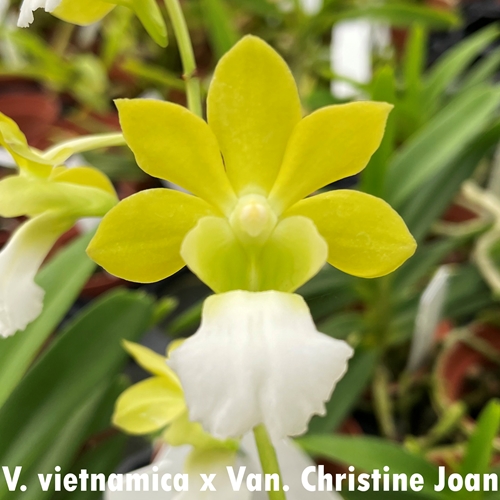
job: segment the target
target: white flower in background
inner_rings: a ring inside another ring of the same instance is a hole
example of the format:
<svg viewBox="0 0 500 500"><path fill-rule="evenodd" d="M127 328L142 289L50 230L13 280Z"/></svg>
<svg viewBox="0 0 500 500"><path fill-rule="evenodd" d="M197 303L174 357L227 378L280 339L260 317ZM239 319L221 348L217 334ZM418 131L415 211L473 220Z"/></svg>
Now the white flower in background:
<svg viewBox="0 0 500 500"><path fill-rule="evenodd" d="M390 32L387 26L364 19L356 19L339 22L332 28L331 62L331 68L334 75L348 79L360 84L366 84L370 82L372 77L372 55L374 51L384 51L390 43ZM350 82L336 79L332 83L332 94L340 99L358 98L362 96L360 90Z"/></svg>
<svg viewBox="0 0 500 500"><path fill-rule="evenodd" d="M344 374L353 351L349 345L318 332L305 301L298 295L274 291L258 292L234 291L209 297L204 304L201 327L198 332L172 353L169 363L180 378L192 420L201 423L206 431L217 438L241 437L258 425L263 423L274 440L303 433L312 415L324 413L324 403L329 400L336 383Z"/></svg>
<svg viewBox="0 0 500 500"><path fill-rule="evenodd" d="M146 474L151 484L154 473L160 477L164 474L177 474L188 473L190 481L190 492L141 492L113 491L107 490L105 494L105 500L256 500L267 500L267 492L249 492L245 486L246 478L243 482L243 488L239 491L234 491L225 467L230 466L234 468L236 475L239 467L246 467L246 476L251 473L261 474L262 472L256 447L252 436L248 435L243 439L240 452L236 461L230 459L225 461L222 455L220 460L211 463L201 469L189 468L189 457L192 452L192 447L187 445L176 447L165 446L151 465L135 471L130 474ZM287 494L287 500L342 500L336 492L309 492L304 489L301 483L301 476L304 469L314 464L310 458L291 441L287 439L274 443L281 469L283 483L289 486ZM215 472L217 476L213 482L216 492L199 492L203 484L198 473L210 474ZM313 474L309 480L314 481Z"/></svg>
<svg viewBox="0 0 500 500"><path fill-rule="evenodd" d="M24 0L21 6L18 24L19 27L28 27L34 20L34 12L38 9L43 8L47 12L51 12L55 10L60 4L62 0Z"/></svg>
<svg viewBox="0 0 500 500"><path fill-rule="evenodd" d="M10 0L0 0L0 20L2 23L5 19L7 13L10 6Z"/></svg>
<svg viewBox="0 0 500 500"><path fill-rule="evenodd" d="M321 10L323 6L323 0L300 0L304 12L309 15L314 15L318 14Z"/></svg>
<svg viewBox="0 0 500 500"><path fill-rule="evenodd" d="M418 369L429 353L432 347L435 333L442 316L445 303L448 294L449 282L452 272L449 266L445 265L440 267L422 294L419 303L416 319L411 349L407 366L407 371L414 371Z"/></svg>

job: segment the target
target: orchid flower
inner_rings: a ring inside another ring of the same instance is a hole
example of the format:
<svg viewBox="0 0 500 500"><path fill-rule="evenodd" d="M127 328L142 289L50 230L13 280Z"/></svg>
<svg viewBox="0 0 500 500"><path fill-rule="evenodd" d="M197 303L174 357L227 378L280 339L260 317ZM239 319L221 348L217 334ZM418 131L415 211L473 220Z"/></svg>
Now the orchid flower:
<svg viewBox="0 0 500 500"><path fill-rule="evenodd" d="M200 469L200 473L217 473L221 467L235 464L239 442L232 440L220 441L207 434L198 423L190 421L182 387L178 378L171 368L167 366L165 358L143 346L130 342L124 342L125 348L141 367L153 374L153 376L130 387L118 398L113 417L113 424L127 433L137 435L146 435L161 431L162 440L172 446L178 447L189 445L190 453L183 459L187 472L192 473L193 478L197 476L196 472ZM120 498L112 495L108 494L108 498ZM182 496L182 499L193 498Z"/></svg>
<svg viewBox="0 0 500 500"><path fill-rule="evenodd" d="M153 282L166 278L186 265L218 294L205 302L200 330L172 354L170 362L182 382L191 419L199 421L207 432L220 439L240 437L256 426L265 423L274 439L303 432L313 413L322 413L338 379L343 375L352 350L347 344L318 333L303 298L291 293L315 275L326 262L357 277L375 278L392 272L414 253L416 244L400 216L383 200L355 190L338 190L307 197L322 187L363 170L381 142L391 105L378 102L360 102L324 108L302 119L298 90L288 67L281 57L263 41L252 36L243 39L219 61L208 94L208 123L179 105L151 100L117 100L123 134L143 171L181 186L193 195L167 189L145 190L121 202L105 216L88 248L89 255L110 273L135 282Z"/></svg>
<svg viewBox="0 0 500 500"><path fill-rule="evenodd" d="M18 27L28 27L34 20L34 11L40 8L69 23L82 26L86 26L95 23L103 18L118 5L123 5L132 9L140 20L152 38L163 47L167 45L167 32L165 24L156 0L38 0L23 0L21 7L18 23Z"/></svg>
<svg viewBox="0 0 500 500"><path fill-rule="evenodd" d="M212 498L216 500L257 500L265 497L265 493L248 491L244 483L240 491L233 491L226 467L234 467L236 476L239 467L246 467L246 473L261 473L257 450L249 434L240 441L219 441L204 432L199 424L188 421L187 409L179 379L167 365L165 358L143 346L129 342L124 342L125 348L142 368L150 372L154 376L130 387L118 399L113 417L113 424L129 434L142 435L162 432L161 439L166 445L152 464L133 473L153 475L189 473L190 487L188 492L134 492L106 491L105 500L153 500L157 498L167 500L194 500ZM275 444L281 466L283 480L289 487L288 500L306 500L311 497L321 500L335 500L341 498L334 493L323 492L309 493L303 489L300 479L303 470L312 464L311 459L290 440L280 440ZM218 474L213 483L216 492L199 492L203 485L199 474Z"/></svg>
<svg viewBox="0 0 500 500"><path fill-rule="evenodd" d="M70 169L61 165L72 153L96 145L112 145L118 143L116 133L91 139L87 138L64 143L44 153L30 148L25 137L14 122L0 113L0 143L12 156L19 167L19 174L6 176L0 182L0 217L28 216L29 220L23 223L0 253L0 337L7 337L23 329L40 314L42 309L44 292L35 282L35 274L57 239L66 231L72 227L79 218L103 216L118 201L112 184L104 174L93 168L83 166Z"/></svg>

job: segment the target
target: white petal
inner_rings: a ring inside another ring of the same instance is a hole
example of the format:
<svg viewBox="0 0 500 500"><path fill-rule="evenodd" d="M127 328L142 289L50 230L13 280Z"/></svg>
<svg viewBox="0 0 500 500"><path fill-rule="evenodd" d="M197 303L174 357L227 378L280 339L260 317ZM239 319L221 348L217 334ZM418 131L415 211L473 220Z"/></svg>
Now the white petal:
<svg viewBox="0 0 500 500"><path fill-rule="evenodd" d="M185 462L192 448L189 446L182 446L180 447L168 447L158 460L147 466L131 472L131 474L147 474L150 485L154 484L152 478L155 473L160 478L165 474L169 474L173 475L183 473ZM142 492L112 491L107 489L104 495L104 500L176 500L178 493L174 491L168 492L163 491L160 484L160 492Z"/></svg>
<svg viewBox="0 0 500 500"><path fill-rule="evenodd" d="M28 324L38 317L42 310L44 292L34 281L37 271L58 237L68 228L68 222L49 216L41 216L27 222L21 226L0 253L0 337L8 337L21 330L25 329Z"/></svg>
<svg viewBox="0 0 500 500"><path fill-rule="evenodd" d="M180 493L174 500L249 500L253 498L251 494L247 489L244 481L242 487L237 491L234 490L227 471L227 467L233 467L237 476L239 468L242 464L236 452L222 449L209 449L205 451L199 451L195 450L187 460L185 467L185 472L189 474L189 491ZM212 483L216 491L201 491L204 485L201 474L208 475L217 474Z"/></svg>
<svg viewBox="0 0 500 500"><path fill-rule="evenodd" d="M260 423L264 423L273 438L303 434L312 415L324 413L324 404L330 397L336 383L344 374L353 351L345 342L333 339L317 331L305 301L298 295L272 291L260 292L234 291L209 297L204 304L201 326L197 333L171 354L170 364L179 376L184 390L191 420L200 422L209 433L218 438L240 437Z"/></svg>
<svg viewBox="0 0 500 500"><path fill-rule="evenodd" d="M20 11L18 22L18 27L27 27L34 21L34 17L33 12L39 8L43 8L47 12L51 12L57 8L62 0L24 0L21 6Z"/></svg>
<svg viewBox="0 0 500 500"><path fill-rule="evenodd" d="M226 450L209 450L205 452L193 451L192 446L182 446L180 447L168 447L154 463L148 466L132 472L130 474L145 474L149 477L149 492L143 492L111 491L107 490L104 496L104 500L250 500L251 496L245 486L239 491L233 491L226 469L227 465L237 468L241 465L248 465L241 462L234 452L230 452ZM188 474L189 480L189 491L183 492L163 492L160 482L160 491L153 491L153 476L157 475L160 479L165 473L174 476L182 473ZM204 484L200 474L217 474L212 484L216 488L216 492L206 491L200 491Z"/></svg>
<svg viewBox="0 0 500 500"><path fill-rule="evenodd" d="M309 492L303 486L301 480L302 473L306 468L315 464L307 454L303 451L290 439L282 439L274 442L281 473L283 484L289 487L287 494L287 500L343 500L337 492ZM246 454L250 466L255 469L257 473L262 473L259 457L253 436L249 434L243 438L241 445L242 449ZM268 494L264 493L253 495L252 500L266 500ZM310 483L314 484L317 479L316 474L311 474L308 479Z"/></svg>

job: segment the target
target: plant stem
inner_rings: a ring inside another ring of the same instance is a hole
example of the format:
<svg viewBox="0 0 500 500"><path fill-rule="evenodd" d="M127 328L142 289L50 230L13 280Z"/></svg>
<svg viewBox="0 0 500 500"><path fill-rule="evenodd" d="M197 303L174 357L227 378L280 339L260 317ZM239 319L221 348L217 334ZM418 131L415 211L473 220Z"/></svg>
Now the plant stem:
<svg viewBox="0 0 500 500"><path fill-rule="evenodd" d="M71 40L71 38L75 30L75 25L68 23L60 23L55 33L53 43L53 52L60 56L64 56L67 49Z"/></svg>
<svg viewBox="0 0 500 500"><path fill-rule="evenodd" d="M375 372L373 381L372 390L374 401L374 406L375 412L382 434L386 437L393 440L397 439L397 431L392 412L392 403L389 391L389 375L385 367L379 366Z"/></svg>
<svg viewBox="0 0 500 500"><path fill-rule="evenodd" d="M197 71L193 48L186 22L179 0L164 0L168 12L171 20L178 45L184 72L183 76L186 86L186 91L188 104L188 108L195 114L202 117L201 88L199 79L197 76Z"/></svg>
<svg viewBox="0 0 500 500"><path fill-rule="evenodd" d="M279 491L269 491L268 494L270 500L286 500L286 495L282 488L283 487L280 469L275 450L265 426L262 424L254 428L254 435L259 455L260 460L264 474L278 474L280 487Z"/></svg>

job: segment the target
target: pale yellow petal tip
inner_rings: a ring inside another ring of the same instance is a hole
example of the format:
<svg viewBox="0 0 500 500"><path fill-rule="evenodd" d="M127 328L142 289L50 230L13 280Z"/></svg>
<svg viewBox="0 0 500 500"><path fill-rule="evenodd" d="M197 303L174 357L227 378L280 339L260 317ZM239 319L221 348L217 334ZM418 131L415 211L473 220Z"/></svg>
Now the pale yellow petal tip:
<svg viewBox="0 0 500 500"><path fill-rule="evenodd" d="M281 60L283 64L287 66L288 71L291 71L283 58L271 45L259 37L252 35L246 35L237 42L221 59L218 64L219 66L224 65L225 62L235 58L246 58L250 61L254 58L259 58L266 55L277 60Z"/></svg>
<svg viewBox="0 0 500 500"><path fill-rule="evenodd" d="M135 354L136 350L137 347L141 347L139 344L123 339L121 343L123 348L127 351L130 356L135 358Z"/></svg>
<svg viewBox="0 0 500 500"><path fill-rule="evenodd" d="M370 279L386 276L394 272L415 254L418 245L416 241L408 230L407 235L405 235L401 240L401 242L397 252L394 252L393 258L388 260L387 268L380 270L372 275L358 274L359 277Z"/></svg>
<svg viewBox="0 0 500 500"><path fill-rule="evenodd" d="M275 52L270 45L261 38L254 35L249 34L241 38L233 47L229 52L233 51L237 49L240 49L248 47L257 47L269 49L269 48Z"/></svg>

